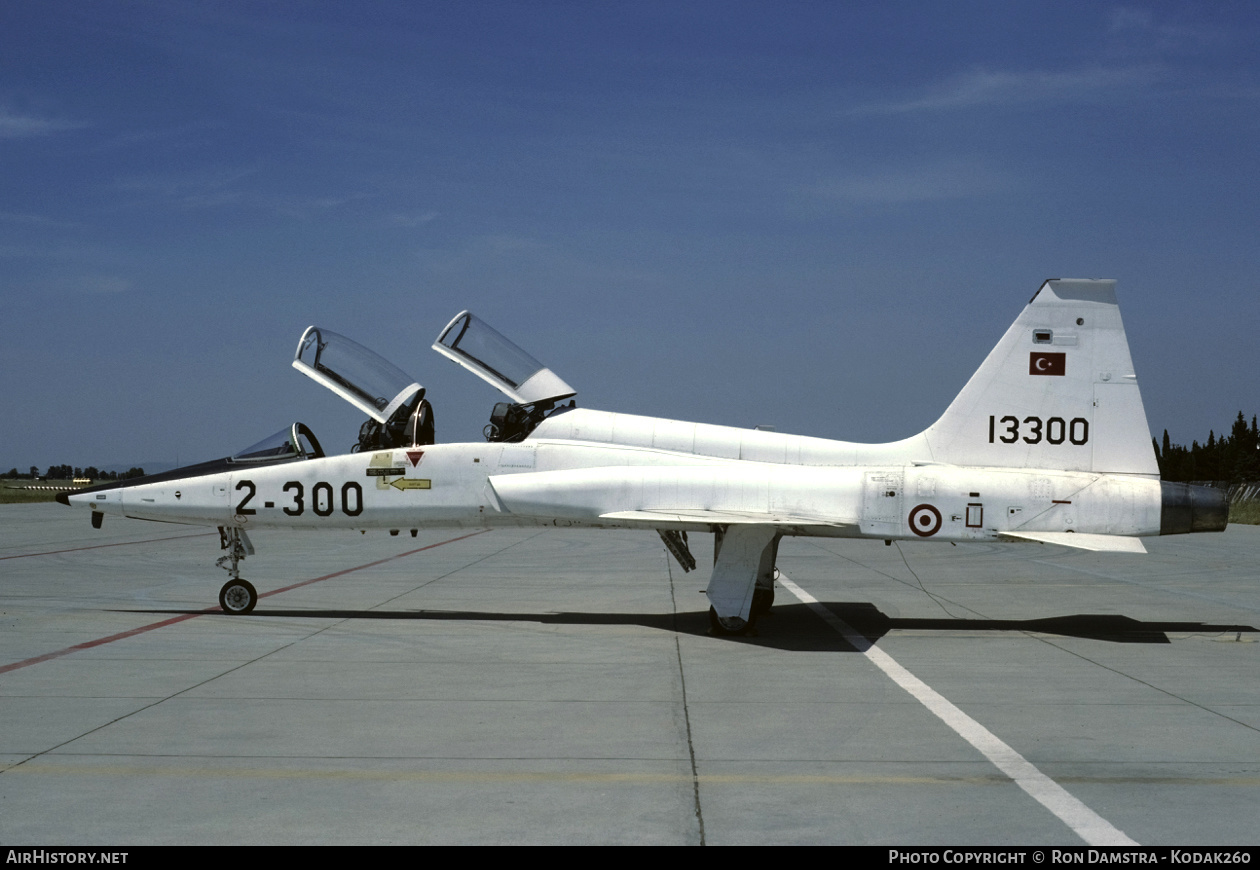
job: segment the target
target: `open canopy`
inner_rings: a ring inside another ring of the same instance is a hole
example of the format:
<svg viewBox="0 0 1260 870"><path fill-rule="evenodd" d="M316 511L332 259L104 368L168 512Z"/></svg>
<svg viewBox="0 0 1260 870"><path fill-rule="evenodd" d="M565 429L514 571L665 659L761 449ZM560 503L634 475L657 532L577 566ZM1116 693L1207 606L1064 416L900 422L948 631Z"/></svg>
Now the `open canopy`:
<svg viewBox="0 0 1260 870"><path fill-rule="evenodd" d="M311 325L301 336L292 366L339 395L382 424L387 422L396 410L419 393L423 396L424 388L398 367L350 339L337 333Z"/></svg>
<svg viewBox="0 0 1260 870"><path fill-rule="evenodd" d="M575 395L576 391L541 363L470 312L464 310L448 324L433 345L433 349L485 380L517 403L526 404L560 400Z"/></svg>

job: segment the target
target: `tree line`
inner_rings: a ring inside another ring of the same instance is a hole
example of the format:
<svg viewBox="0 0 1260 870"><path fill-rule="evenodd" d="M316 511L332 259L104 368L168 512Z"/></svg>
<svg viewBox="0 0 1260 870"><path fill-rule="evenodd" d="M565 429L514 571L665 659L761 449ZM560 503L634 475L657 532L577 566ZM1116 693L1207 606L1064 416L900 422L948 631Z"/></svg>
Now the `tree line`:
<svg viewBox="0 0 1260 870"><path fill-rule="evenodd" d="M1218 438L1212 429L1205 444L1201 444L1196 440L1188 447L1171 443L1167 430L1163 432L1162 445L1156 440L1154 445L1162 479L1173 481L1215 481L1232 483L1260 481L1260 432L1257 428L1257 416L1253 415L1249 427L1241 410L1228 435L1223 434Z"/></svg>
<svg viewBox="0 0 1260 870"><path fill-rule="evenodd" d="M95 481L111 481L129 479L144 476L145 472L142 468L134 467L125 472L111 471L103 471L91 466L83 468L66 465L52 465L42 476L36 466L31 466L26 474L14 468L0 477L6 479L24 479L71 480L77 478L85 478Z"/></svg>

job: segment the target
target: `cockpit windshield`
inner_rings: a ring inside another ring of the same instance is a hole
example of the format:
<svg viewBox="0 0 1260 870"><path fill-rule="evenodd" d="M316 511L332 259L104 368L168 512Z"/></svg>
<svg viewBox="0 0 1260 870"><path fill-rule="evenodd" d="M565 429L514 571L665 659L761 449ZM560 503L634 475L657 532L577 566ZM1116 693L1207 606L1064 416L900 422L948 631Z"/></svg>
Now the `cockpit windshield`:
<svg viewBox="0 0 1260 870"><path fill-rule="evenodd" d="M321 446L309 428L304 423L296 422L291 425L233 455L229 460L233 463L272 463L289 459L300 459L319 458L324 456Z"/></svg>
<svg viewBox="0 0 1260 870"><path fill-rule="evenodd" d="M480 377L521 405L568 398L577 392L541 363L469 311L464 311L455 317L442 332L432 348Z"/></svg>
<svg viewBox="0 0 1260 870"><path fill-rule="evenodd" d="M423 396L424 388L396 366L350 339L331 331L312 326L302 334L293 362L295 368L333 391L382 424L389 420L395 411L418 392Z"/></svg>

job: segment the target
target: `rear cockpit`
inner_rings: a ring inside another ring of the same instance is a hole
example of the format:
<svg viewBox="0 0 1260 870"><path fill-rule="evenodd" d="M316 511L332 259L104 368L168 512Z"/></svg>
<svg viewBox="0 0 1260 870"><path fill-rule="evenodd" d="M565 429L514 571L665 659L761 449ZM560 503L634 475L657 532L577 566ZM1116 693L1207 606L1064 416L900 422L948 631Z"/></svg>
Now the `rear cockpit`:
<svg viewBox="0 0 1260 870"><path fill-rule="evenodd" d="M486 381L513 401L495 404L489 423L483 431L487 440L493 442L518 442L526 438L543 419L576 407L575 400L557 408L558 403L575 395L575 390L540 362L469 311L462 311L446 326L432 346L434 350Z"/></svg>

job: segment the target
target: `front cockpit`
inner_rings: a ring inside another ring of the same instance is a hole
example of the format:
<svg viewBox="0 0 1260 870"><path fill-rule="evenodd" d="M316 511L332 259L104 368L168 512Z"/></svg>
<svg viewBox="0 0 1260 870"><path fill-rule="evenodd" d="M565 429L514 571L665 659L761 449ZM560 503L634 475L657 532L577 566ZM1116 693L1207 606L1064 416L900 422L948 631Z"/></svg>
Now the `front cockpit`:
<svg viewBox="0 0 1260 870"><path fill-rule="evenodd" d="M247 469L321 458L325 456L322 447L308 426L300 422L295 422L270 436L229 456L142 476L107 482L77 490L72 493L59 493L56 500L69 506L71 495L78 497L92 495L94 500L109 501L103 493L151 484L228 473L235 473ZM94 514L93 524L99 528L100 514Z"/></svg>
<svg viewBox="0 0 1260 870"><path fill-rule="evenodd" d="M425 398L425 388L396 366L351 339L329 330L311 326L302 334L292 364L294 368L331 390L369 416L360 429L358 441L351 449L355 452L434 443L434 418L432 406Z"/></svg>
<svg viewBox="0 0 1260 870"><path fill-rule="evenodd" d="M272 464L289 460L322 458L325 454L321 446L311 430L304 423L296 422L289 426L231 456L228 461L235 464L263 463Z"/></svg>

